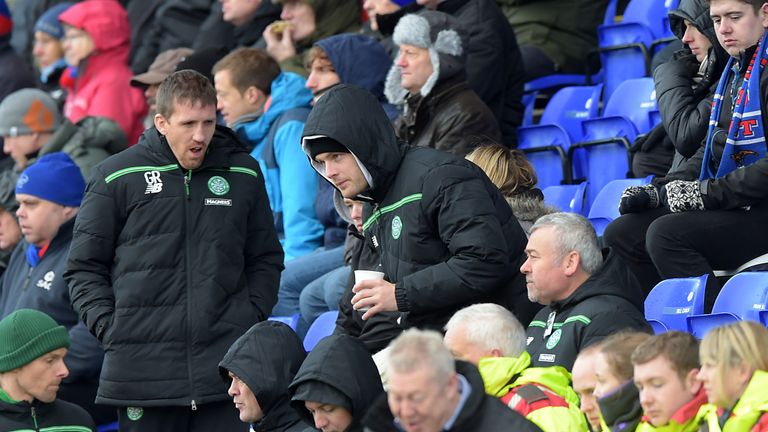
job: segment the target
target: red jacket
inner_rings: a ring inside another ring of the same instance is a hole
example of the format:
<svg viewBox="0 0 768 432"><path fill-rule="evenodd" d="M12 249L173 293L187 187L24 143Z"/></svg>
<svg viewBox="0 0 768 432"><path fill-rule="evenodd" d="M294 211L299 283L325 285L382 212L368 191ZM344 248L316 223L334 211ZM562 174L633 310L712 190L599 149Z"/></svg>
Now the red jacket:
<svg viewBox="0 0 768 432"><path fill-rule="evenodd" d="M143 130L143 119L147 112L147 107L142 91L130 85L132 73L128 66L131 30L126 12L117 0L89 0L76 4L60 15L60 21L87 32L93 40L95 48L89 57L81 62L78 68L78 75L65 103L64 111L67 118L74 123L86 116L101 116L109 118L117 122L127 135L130 144L136 143Z"/></svg>

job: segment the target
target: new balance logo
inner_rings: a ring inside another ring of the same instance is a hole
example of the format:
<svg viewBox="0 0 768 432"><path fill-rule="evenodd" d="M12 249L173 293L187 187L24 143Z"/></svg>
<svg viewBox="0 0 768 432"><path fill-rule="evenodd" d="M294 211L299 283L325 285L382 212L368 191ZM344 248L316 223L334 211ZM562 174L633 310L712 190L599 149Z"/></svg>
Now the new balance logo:
<svg viewBox="0 0 768 432"><path fill-rule="evenodd" d="M147 185L146 189L145 194L155 194L161 192L163 187L163 183L160 177L160 171L149 171L144 173L144 177L146 181Z"/></svg>

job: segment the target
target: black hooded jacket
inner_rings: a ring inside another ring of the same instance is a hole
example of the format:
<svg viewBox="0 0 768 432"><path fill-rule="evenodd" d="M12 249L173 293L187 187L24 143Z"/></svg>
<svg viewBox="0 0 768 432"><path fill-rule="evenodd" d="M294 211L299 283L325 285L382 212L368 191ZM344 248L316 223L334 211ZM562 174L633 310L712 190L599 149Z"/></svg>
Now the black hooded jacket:
<svg viewBox="0 0 768 432"><path fill-rule="evenodd" d="M458 309L479 302L495 302L510 308L522 322L527 323L538 308L528 300L520 266L525 259L526 236L502 195L476 165L457 156L430 148L400 146L388 118L373 95L353 86L342 85L331 90L315 105L305 125L302 144L307 154L314 138L330 137L350 150L370 176L368 189L359 198L370 202L364 212L364 231L366 240L379 250L386 279L394 284L398 310L409 313L406 326L426 327L439 330ZM323 166L311 161L320 174L324 174Z"/></svg>
<svg viewBox="0 0 768 432"><path fill-rule="evenodd" d="M699 189L706 210L728 210L741 209L751 206L765 205L768 200L768 181L768 156L753 163L732 171L721 177L700 181ZM656 186L661 186L673 180L682 180L693 181L698 180L701 172L705 146L701 145L692 157L684 162L675 170L671 170L666 177L653 179ZM713 166L718 167L726 144L727 130L732 119L732 103L730 97L724 97L712 146ZM735 81L737 86L741 86L750 61L758 45L754 45L743 52L739 57L734 59L734 65L738 64L739 76ZM768 107L768 66L760 72L760 102L762 107ZM762 108L762 124L768 124L768 109ZM730 94L734 81L730 79L723 92L726 95Z"/></svg>
<svg viewBox="0 0 768 432"><path fill-rule="evenodd" d="M233 342L255 323L267 319L276 300L283 255L275 230L262 175L257 163L229 128L217 127L201 167L193 170L182 169L167 143L154 127L145 131L138 144L109 158L94 168L76 219L65 278L69 286L72 305L91 332L103 342L105 355L96 402L119 406L194 406L228 399L216 366Z"/></svg>
<svg viewBox="0 0 768 432"><path fill-rule="evenodd" d="M603 249L603 264L597 272L593 274L566 299L554 302L540 310L527 329L528 342L527 349L531 357L533 367L562 366L570 370L579 352L584 348L621 329L636 329L642 331L651 330L643 315L643 298L638 282L625 264L609 249ZM546 336L547 325L551 319L552 333ZM555 317L548 319L553 312Z"/></svg>
<svg viewBox="0 0 768 432"><path fill-rule="evenodd" d="M378 370L370 354L360 341L346 335L331 335L321 340L308 355L289 387L293 407L308 424L314 424L313 417L303 404L307 401L342 406L352 415L353 421L345 432L362 432L362 419L370 407L384 393ZM339 403L339 396L345 401Z"/></svg>
<svg viewBox="0 0 768 432"><path fill-rule="evenodd" d="M679 154L686 159L692 157L701 146L706 136L714 93L721 74L728 60L728 55L720 44L715 33L706 0L682 0L678 8L669 13L670 26L677 37L682 40L686 29L684 21L688 21L713 44L709 51L701 80L696 84L693 79L699 68L699 63L688 48L676 53L673 59L659 66L654 72L657 99L663 126L671 143ZM643 148L650 147L646 143Z"/></svg>
<svg viewBox="0 0 768 432"><path fill-rule="evenodd" d="M485 393L484 384L481 376L476 367L471 364L461 361L456 361L456 372L466 378L471 388L471 392L454 423L446 432L493 432L504 431L527 432L541 432L540 428L520 414L508 407L498 399ZM366 430L374 432L386 432L399 430L394 427L393 419L386 398L382 396L372 407L365 419Z"/></svg>
<svg viewBox="0 0 768 432"><path fill-rule="evenodd" d="M283 323L274 321L264 321L256 324L235 342L219 364L219 371L225 381L229 381L228 371L232 373L243 381L253 393L264 415L260 421L252 425L252 429L257 432L296 432L303 431L308 427L290 405L288 387L301 366L306 356L302 342L291 328Z"/></svg>

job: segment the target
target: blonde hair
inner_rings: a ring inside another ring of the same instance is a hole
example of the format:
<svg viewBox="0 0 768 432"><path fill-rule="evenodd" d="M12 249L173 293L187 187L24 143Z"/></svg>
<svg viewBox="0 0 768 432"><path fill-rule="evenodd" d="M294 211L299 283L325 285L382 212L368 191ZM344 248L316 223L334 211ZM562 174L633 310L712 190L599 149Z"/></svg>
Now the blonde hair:
<svg viewBox="0 0 768 432"><path fill-rule="evenodd" d="M466 159L479 166L489 178L499 189L504 197L509 197L524 192L533 188L537 182L537 178L534 168L526 158L523 152L515 149L511 150L497 143L493 143L489 138L481 142L492 143L479 146L466 156Z"/></svg>
<svg viewBox="0 0 768 432"><path fill-rule="evenodd" d="M766 328L756 322L745 320L715 328L708 332L703 339L700 345L699 355L701 364L707 363L716 364L714 383L719 389L725 388L725 383L728 378L729 369L744 364L755 370L768 370L768 332Z"/></svg>

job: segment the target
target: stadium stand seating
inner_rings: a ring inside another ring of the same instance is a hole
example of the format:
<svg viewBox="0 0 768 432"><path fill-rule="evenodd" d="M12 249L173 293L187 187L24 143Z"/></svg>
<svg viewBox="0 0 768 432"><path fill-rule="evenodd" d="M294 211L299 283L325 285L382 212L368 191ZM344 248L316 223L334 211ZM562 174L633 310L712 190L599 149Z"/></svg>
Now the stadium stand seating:
<svg viewBox="0 0 768 432"><path fill-rule="evenodd" d="M628 4L620 23L605 24L598 27L598 40L600 55L604 73L605 97L609 98L622 82L628 79L649 76L651 59L653 53L662 45L673 39L667 17L671 4L670 0L631 0Z"/></svg>
<svg viewBox="0 0 768 432"><path fill-rule="evenodd" d="M595 199L596 195L609 181L628 177L631 164L629 150L631 144L639 134L649 131L659 117L651 114L657 110L654 82L649 78L640 78L626 81L621 84L615 96L608 100L602 117L582 121L583 141L572 143L567 152L571 167L573 181L579 182L587 178L591 184L587 192L587 202L591 203Z"/></svg>
<svg viewBox="0 0 768 432"><path fill-rule="evenodd" d="M529 160L536 170L539 178L539 186L543 188L549 186L570 182L571 177L569 169L570 165L566 157L566 153L572 142L580 140L582 133L581 122L586 119L596 118L598 114L600 96L603 85L599 84L595 86L580 86L568 87L561 89L553 95L543 112L540 124L522 127L518 129L519 148L526 153Z"/></svg>
<svg viewBox="0 0 768 432"><path fill-rule="evenodd" d="M642 178L640 179L619 179L611 181L604 186L599 192L592 203L589 204L588 218L593 225L598 236L602 236L605 229L610 222L620 216L618 208L620 198L622 193L627 187L639 185L648 184L651 178Z"/></svg>
<svg viewBox="0 0 768 432"><path fill-rule="evenodd" d="M274 316L267 318L270 320L282 322L288 325L295 331L297 327L300 315L299 313L289 316Z"/></svg>
<svg viewBox="0 0 768 432"><path fill-rule="evenodd" d="M311 325L305 337L303 342L305 350L309 352L314 348L321 339L332 334L335 328L335 324L338 317L338 311L328 311L320 315Z"/></svg>
<svg viewBox="0 0 768 432"><path fill-rule="evenodd" d="M686 318L691 315L703 315L705 287L708 275L707 274L698 277L667 279L658 283L649 294L644 303L646 320L651 324L656 333L670 330L689 331Z"/></svg>
<svg viewBox="0 0 768 432"><path fill-rule="evenodd" d="M700 339L712 328L745 319L756 321L760 321L760 312L765 311L768 304L768 272L746 272L735 275L725 283L716 300L711 314L692 315L687 318L689 330L693 335Z"/></svg>
<svg viewBox="0 0 768 432"><path fill-rule="evenodd" d="M577 185L555 185L547 187L542 190L545 203L554 206L564 212L572 212L582 214L584 207L584 199L588 185L587 181Z"/></svg>

